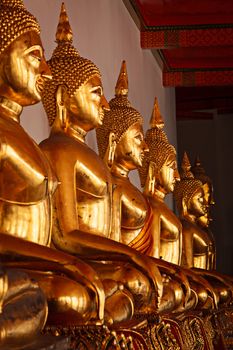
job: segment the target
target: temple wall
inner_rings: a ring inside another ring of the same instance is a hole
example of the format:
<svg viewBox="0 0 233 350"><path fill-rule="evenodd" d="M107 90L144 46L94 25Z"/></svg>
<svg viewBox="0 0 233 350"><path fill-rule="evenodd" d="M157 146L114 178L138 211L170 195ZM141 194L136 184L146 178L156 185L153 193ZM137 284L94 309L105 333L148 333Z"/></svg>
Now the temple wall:
<svg viewBox="0 0 233 350"><path fill-rule="evenodd" d="M163 88L162 83L162 73L160 68L151 52L140 48L140 36L139 31L124 4L122 0L66 0L65 3L73 31L74 39L74 45L79 51L81 55L90 59L99 67L101 72L105 95L108 100L113 97L115 84L118 76L122 60L126 59L129 79L129 99L134 107L145 117L145 131L148 127L153 105L154 97L157 95L161 111L164 117L169 140L175 145L176 143L175 102L175 93L173 88ZM61 0L24 0L25 5L37 18L41 26L42 31L41 36L45 51L46 58L49 59L55 46L55 34L60 11ZM27 129L31 136L38 142L47 137L49 130L46 117L41 103L32 107L28 107L23 111L22 122L23 126ZM88 142L91 147L96 149L95 132L88 137ZM133 181L138 184L137 174L133 173Z"/></svg>

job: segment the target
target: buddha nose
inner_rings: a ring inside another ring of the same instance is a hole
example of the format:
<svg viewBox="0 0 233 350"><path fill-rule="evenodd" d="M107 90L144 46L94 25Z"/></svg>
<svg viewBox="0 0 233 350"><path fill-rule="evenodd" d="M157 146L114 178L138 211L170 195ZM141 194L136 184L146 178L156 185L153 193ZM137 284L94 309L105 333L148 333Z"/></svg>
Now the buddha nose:
<svg viewBox="0 0 233 350"><path fill-rule="evenodd" d="M215 201L213 197L212 196L210 203L211 205L215 205Z"/></svg>
<svg viewBox="0 0 233 350"><path fill-rule="evenodd" d="M147 144L143 138L142 145L142 147L144 152L149 152L149 148Z"/></svg>
<svg viewBox="0 0 233 350"><path fill-rule="evenodd" d="M203 203L204 205L208 210L209 206L208 202L205 197L203 197Z"/></svg>
<svg viewBox="0 0 233 350"><path fill-rule="evenodd" d="M104 109L102 110L109 111L110 111L110 107L104 95L102 95L101 98L101 107Z"/></svg>
<svg viewBox="0 0 233 350"><path fill-rule="evenodd" d="M52 80L52 74L50 69L45 59L46 58L42 58L40 68L40 72L43 77L47 79Z"/></svg>
<svg viewBox="0 0 233 350"><path fill-rule="evenodd" d="M180 175L178 170L177 167L174 171L174 177L177 182L181 180L180 177Z"/></svg>

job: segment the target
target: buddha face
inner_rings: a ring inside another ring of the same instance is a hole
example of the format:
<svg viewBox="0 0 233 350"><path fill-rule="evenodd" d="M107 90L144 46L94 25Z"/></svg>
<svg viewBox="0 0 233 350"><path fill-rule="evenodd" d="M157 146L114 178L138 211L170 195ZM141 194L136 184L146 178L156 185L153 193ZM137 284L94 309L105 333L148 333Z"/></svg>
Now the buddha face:
<svg viewBox="0 0 233 350"><path fill-rule="evenodd" d="M212 186L208 183L207 182L203 184L203 188L206 202L210 205L213 205L214 203L213 195L213 191Z"/></svg>
<svg viewBox="0 0 233 350"><path fill-rule="evenodd" d="M167 157L167 158L160 171L158 178L157 183L163 190L166 194L174 191L175 182L180 180L180 177L177 169L176 154L172 154Z"/></svg>
<svg viewBox="0 0 233 350"><path fill-rule="evenodd" d="M77 125L87 132L103 124L104 110L108 110L110 109L107 101L103 94L103 90L101 81L98 76L93 76L84 84L76 90L75 94L71 97L66 96L65 100L65 104L69 115L69 119L73 125Z"/></svg>
<svg viewBox="0 0 233 350"><path fill-rule="evenodd" d="M114 159L114 162L121 165L128 170L132 170L142 166L142 162L144 157L144 152L149 150L144 140L142 125L138 122L130 126L121 138L116 147Z"/></svg>
<svg viewBox="0 0 233 350"><path fill-rule="evenodd" d="M1 66L0 71L1 75L0 80L0 94L5 97L10 99L22 106L34 104L41 100L41 91L42 93L45 78L51 78L51 74L44 57L41 41L39 35L35 32L31 31L24 34L17 38L6 50L2 55L1 60Z"/></svg>
<svg viewBox="0 0 233 350"><path fill-rule="evenodd" d="M199 217L206 214L207 212L207 204L205 200L205 196L204 191L202 187L198 187L188 202L188 213L197 217Z"/></svg>
<svg viewBox="0 0 233 350"><path fill-rule="evenodd" d="M207 210L206 214L202 217L199 218L199 222L202 226L207 227L208 227L211 221L212 221L211 214L210 206L214 204L215 204L213 197L213 190L212 186L208 183L207 182L203 184L204 197L207 204Z"/></svg>

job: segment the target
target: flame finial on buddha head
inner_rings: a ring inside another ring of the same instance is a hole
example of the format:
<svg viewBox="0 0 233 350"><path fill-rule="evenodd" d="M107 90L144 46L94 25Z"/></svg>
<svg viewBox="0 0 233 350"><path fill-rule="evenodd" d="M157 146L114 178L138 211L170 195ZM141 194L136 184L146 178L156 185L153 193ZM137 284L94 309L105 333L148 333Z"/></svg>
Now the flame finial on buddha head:
<svg viewBox="0 0 233 350"><path fill-rule="evenodd" d="M125 59L122 63L122 64L119 76L116 84L115 91L115 95L116 97L123 96L127 96L128 94L128 77L126 68L126 64Z"/></svg>
<svg viewBox="0 0 233 350"><path fill-rule="evenodd" d="M200 160L199 156L197 156L194 164L191 168L192 173L193 173L195 178L199 180L204 184L204 183L208 183L211 187L212 186L212 182L209 176L207 176L204 168Z"/></svg>

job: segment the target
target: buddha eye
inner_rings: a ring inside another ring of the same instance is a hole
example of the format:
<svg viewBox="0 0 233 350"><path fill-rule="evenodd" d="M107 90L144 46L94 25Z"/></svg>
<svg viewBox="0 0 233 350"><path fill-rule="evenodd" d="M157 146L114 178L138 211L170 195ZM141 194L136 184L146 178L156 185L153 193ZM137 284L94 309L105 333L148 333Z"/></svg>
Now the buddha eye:
<svg viewBox="0 0 233 350"><path fill-rule="evenodd" d="M41 62L42 58L41 52L38 50L34 50L28 53L28 54L32 60L34 60L38 62Z"/></svg>
<svg viewBox="0 0 233 350"><path fill-rule="evenodd" d="M30 47L24 51L24 55L26 56L26 55L33 60L33 59L38 61L40 62L42 60L43 56L43 52L42 48L38 45L35 45Z"/></svg>
<svg viewBox="0 0 233 350"><path fill-rule="evenodd" d="M176 166L175 162L171 162L167 164L168 167L174 170L176 169Z"/></svg>
<svg viewBox="0 0 233 350"><path fill-rule="evenodd" d="M143 141L143 137L142 134L137 134L135 137L136 139L142 142Z"/></svg>
<svg viewBox="0 0 233 350"><path fill-rule="evenodd" d="M36 56L32 55L33 58L40 62L41 62L41 58Z"/></svg>
<svg viewBox="0 0 233 350"><path fill-rule="evenodd" d="M172 166L172 169L175 171L177 169L177 165L175 161Z"/></svg>
<svg viewBox="0 0 233 350"><path fill-rule="evenodd" d="M99 86L95 88L92 90L92 94L93 93L99 96L100 98L103 94L103 91L102 87Z"/></svg>

